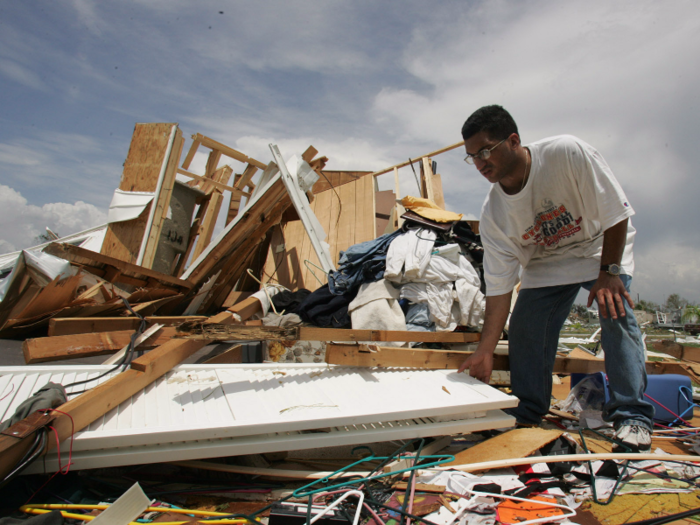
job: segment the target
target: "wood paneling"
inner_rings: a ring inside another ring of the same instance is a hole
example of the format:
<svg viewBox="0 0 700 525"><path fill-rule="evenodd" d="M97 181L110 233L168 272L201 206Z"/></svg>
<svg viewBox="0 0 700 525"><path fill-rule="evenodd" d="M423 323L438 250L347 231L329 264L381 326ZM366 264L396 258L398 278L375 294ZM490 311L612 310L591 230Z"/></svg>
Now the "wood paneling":
<svg viewBox="0 0 700 525"><path fill-rule="evenodd" d="M127 191L155 192L160 172L167 150L172 129L177 124L169 123L156 123L154 124L136 124L129 150L125 163L119 189ZM136 263L145 231L152 202L137 219L112 224L108 226L100 253L131 263ZM154 200L157 206L165 204L156 196ZM165 195L169 196L168 187L162 187L160 192L167 191ZM179 144L174 144L173 152L177 153ZM172 190L173 175L169 190Z"/></svg>

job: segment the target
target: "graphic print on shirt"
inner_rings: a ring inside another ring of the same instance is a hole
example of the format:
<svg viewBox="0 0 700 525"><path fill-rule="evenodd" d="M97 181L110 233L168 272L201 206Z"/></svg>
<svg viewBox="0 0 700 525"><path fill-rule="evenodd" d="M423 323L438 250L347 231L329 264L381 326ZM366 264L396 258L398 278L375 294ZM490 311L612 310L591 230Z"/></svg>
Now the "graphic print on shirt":
<svg viewBox="0 0 700 525"><path fill-rule="evenodd" d="M558 245L561 240L572 236L581 231L581 225L582 217L575 219L563 204L556 205L548 198L544 198L541 204L541 211L536 214L534 223L526 229L521 238L525 241L529 241L525 244L536 244L550 247Z"/></svg>

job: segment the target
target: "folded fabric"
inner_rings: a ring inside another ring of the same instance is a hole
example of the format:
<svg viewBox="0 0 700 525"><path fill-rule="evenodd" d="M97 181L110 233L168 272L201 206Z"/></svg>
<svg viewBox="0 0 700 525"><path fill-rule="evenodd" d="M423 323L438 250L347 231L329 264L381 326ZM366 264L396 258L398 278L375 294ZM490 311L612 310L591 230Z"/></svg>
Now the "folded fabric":
<svg viewBox="0 0 700 525"><path fill-rule="evenodd" d="M405 282L424 273L430 261L436 237L435 232L425 229L413 229L393 239L388 248L386 259L386 270L383 278L396 282Z"/></svg>
<svg viewBox="0 0 700 525"><path fill-rule="evenodd" d="M310 294L300 305L297 312L303 321L321 327L347 328L351 325L351 321L348 311L348 305L354 299L355 293L350 293L343 295L331 294L328 283Z"/></svg>
<svg viewBox="0 0 700 525"><path fill-rule="evenodd" d="M415 213L422 216L437 222L453 222L461 220L464 215L444 210L428 199L409 196L407 196L402 199L401 204L407 209L411 210Z"/></svg>
<svg viewBox="0 0 700 525"><path fill-rule="evenodd" d="M21 421L29 415L40 409L46 409L55 408L65 403L67 399L65 388L60 384L49 382L37 391L30 397L18 405L14 413L11 417L0 424L0 431L4 431L11 426Z"/></svg>
<svg viewBox="0 0 700 525"><path fill-rule="evenodd" d="M294 313L286 313L282 315L276 314L271 312L261 319L263 326L286 327L291 327L301 325L302 323L300 316Z"/></svg>
<svg viewBox="0 0 700 525"><path fill-rule="evenodd" d="M262 315L266 315L269 310L271 306L271 298L280 292L286 290L284 286L277 284L265 283L262 289L255 293L250 296L257 299L261 303Z"/></svg>
<svg viewBox="0 0 700 525"><path fill-rule="evenodd" d="M341 252L337 271L330 271L328 277L328 285L332 294L339 295L350 293L354 294L362 283L377 281L383 278L386 265L386 255L390 244L394 238L402 234L401 229L389 234L383 235L375 239L351 246L348 250Z"/></svg>
<svg viewBox="0 0 700 525"><path fill-rule="evenodd" d="M450 281L445 283L407 283L402 286L400 292L400 298L404 298L413 303L423 303L427 304L430 312L430 318L438 326L447 326L450 321L452 307L454 300L452 292L453 285Z"/></svg>
<svg viewBox="0 0 700 525"><path fill-rule="evenodd" d="M312 292L303 288L293 292L288 290L284 290L276 294L272 298L272 303L278 312L293 313L297 313L299 307L303 301Z"/></svg>
<svg viewBox="0 0 700 525"><path fill-rule="evenodd" d="M483 316L485 309L485 298L478 285L476 285L464 279L459 279L455 281L455 287L460 313L460 325L467 326L477 327L483 324Z"/></svg>
<svg viewBox="0 0 700 525"><path fill-rule="evenodd" d="M356 298L349 304L348 309L351 317L353 329L389 330L406 331L406 323L404 315L399 303L399 291L388 281L384 279L378 281L361 285ZM403 346L403 343L386 342L381 344L388 346Z"/></svg>

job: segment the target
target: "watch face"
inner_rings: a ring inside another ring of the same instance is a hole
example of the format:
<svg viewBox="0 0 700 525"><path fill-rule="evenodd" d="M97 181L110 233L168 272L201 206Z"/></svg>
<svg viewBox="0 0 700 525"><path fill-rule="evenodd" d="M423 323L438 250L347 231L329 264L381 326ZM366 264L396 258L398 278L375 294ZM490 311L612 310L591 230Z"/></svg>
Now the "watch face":
<svg viewBox="0 0 700 525"><path fill-rule="evenodd" d="M620 266L616 264L610 264L608 269L608 273L616 276L620 275Z"/></svg>

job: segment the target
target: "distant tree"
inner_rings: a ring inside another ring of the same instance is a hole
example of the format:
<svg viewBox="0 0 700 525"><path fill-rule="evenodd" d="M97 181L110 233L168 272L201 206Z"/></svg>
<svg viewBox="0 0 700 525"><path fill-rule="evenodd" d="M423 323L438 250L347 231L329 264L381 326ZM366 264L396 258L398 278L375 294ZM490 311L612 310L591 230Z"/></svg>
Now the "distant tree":
<svg viewBox="0 0 700 525"><path fill-rule="evenodd" d="M678 294L673 294L669 295L666 301L665 305L670 311L679 310L685 308L685 306L689 304L689 301Z"/></svg>
<svg viewBox="0 0 700 525"><path fill-rule="evenodd" d="M655 313L659 309L659 305L651 301L647 301L641 298L635 305L635 310L639 310L644 311L651 313Z"/></svg>
<svg viewBox="0 0 700 525"><path fill-rule="evenodd" d="M700 306L689 304L684 307L682 318L681 319L683 323L696 323L700 318Z"/></svg>
<svg viewBox="0 0 700 525"><path fill-rule="evenodd" d="M575 314L583 318L586 318L588 314L588 311L585 305L578 304L574 304L571 309L570 314Z"/></svg>

